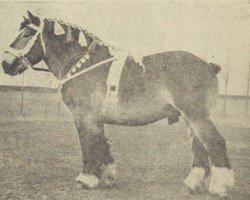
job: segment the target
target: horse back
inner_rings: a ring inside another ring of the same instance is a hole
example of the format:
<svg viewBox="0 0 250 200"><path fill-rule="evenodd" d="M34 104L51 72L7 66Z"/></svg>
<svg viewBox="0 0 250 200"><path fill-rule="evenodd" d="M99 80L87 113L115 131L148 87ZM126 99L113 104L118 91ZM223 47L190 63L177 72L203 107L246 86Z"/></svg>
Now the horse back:
<svg viewBox="0 0 250 200"><path fill-rule="evenodd" d="M157 104L161 110L166 104L172 104L177 108L183 110L194 110L197 108L204 112L208 112L215 105L218 92L218 80L217 80L215 67L196 56L188 52L182 51L170 51L147 56L143 58L143 63L145 67L145 73L143 70L142 66L132 60L126 61L123 71L119 91L119 101L122 108L123 104L126 107L132 105L137 105L137 107L153 107L156 109L153 105Z"/></svg>

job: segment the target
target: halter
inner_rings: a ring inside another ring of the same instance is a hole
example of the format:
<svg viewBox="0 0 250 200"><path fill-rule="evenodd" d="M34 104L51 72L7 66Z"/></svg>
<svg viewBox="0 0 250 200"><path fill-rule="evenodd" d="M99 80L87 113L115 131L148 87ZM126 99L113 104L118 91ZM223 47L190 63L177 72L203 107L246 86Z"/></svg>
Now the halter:
<svg viewBox="0 0 250 200"><path fill-rule="evenodd" d="M46 52L45 48L45 44L43 39L42 34L44 27L44 21L42 20L39 27L36 26L32 24L26 25L33 29L37 31L35 35L33 36L31 40L29 40L27 44L24 48L19 50L15 49L12 47L8 47L6 50L6 51L19 58L24 66L30 69L34 69L31 67L32 65L28 59L28 58L25 57L29 52L39 37L40 35L41 43L41 47L42 45L44 56Z"/></svg>

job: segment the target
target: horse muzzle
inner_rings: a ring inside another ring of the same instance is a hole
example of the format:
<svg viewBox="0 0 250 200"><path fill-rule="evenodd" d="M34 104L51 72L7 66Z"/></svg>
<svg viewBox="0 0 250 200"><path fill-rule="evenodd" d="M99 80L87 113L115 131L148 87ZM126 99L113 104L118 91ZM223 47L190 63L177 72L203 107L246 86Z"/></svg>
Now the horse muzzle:
<svg viewBox="0 0 250 200"><path fill-rule="evenodd" d="M18 74L20 74L26 70L27 68L28 67L24 66L21 60L21 58L16 57L18 56L13 55L8 52L5 52L3 55L2 67L5 73L11 75L9 76L14 76Z"/></svg>

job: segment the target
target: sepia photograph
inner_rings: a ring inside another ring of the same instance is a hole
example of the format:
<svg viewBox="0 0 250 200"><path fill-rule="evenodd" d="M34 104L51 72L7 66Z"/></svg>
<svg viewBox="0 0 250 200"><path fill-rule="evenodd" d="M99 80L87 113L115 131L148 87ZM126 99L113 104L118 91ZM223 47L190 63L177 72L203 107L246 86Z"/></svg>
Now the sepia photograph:
<svg viewBox="0 0 250 200"><path fill-rule="evenodd" d="M0 200L250 200L250 0L245 0L113 0L46 0L20 0L12 1L0 0Z"/></svg>

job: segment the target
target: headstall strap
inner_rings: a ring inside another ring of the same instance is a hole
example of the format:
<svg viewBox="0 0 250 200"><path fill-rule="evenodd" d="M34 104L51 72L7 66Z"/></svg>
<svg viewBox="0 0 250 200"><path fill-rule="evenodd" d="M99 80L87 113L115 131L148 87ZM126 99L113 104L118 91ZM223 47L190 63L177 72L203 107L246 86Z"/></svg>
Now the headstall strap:
<svg viewBox="0 0 250 200"><path fill-rule="evenodd" d="M29 24L28 26L33 29L37 31L35 35L33 37L27 44L23 49L18 50L11 47L9 47L5 50L8 52L20 58L22 62L27 68L31 68L32 69L30 61L24 56L30 51L33 46L35 42L38 38L40 36L41 41L41 45L43 49L45 55L45 44L43 39L42 34L44 27L44 22L42 19L39 27L38 27L32 24Z"/></svg>
<svg viewBox="0 0 250 200"><path fill-rule="evenodd" d="M39 29L40 28L32 24L29 24L28 26L33 29L38 31Z"/></svg>

